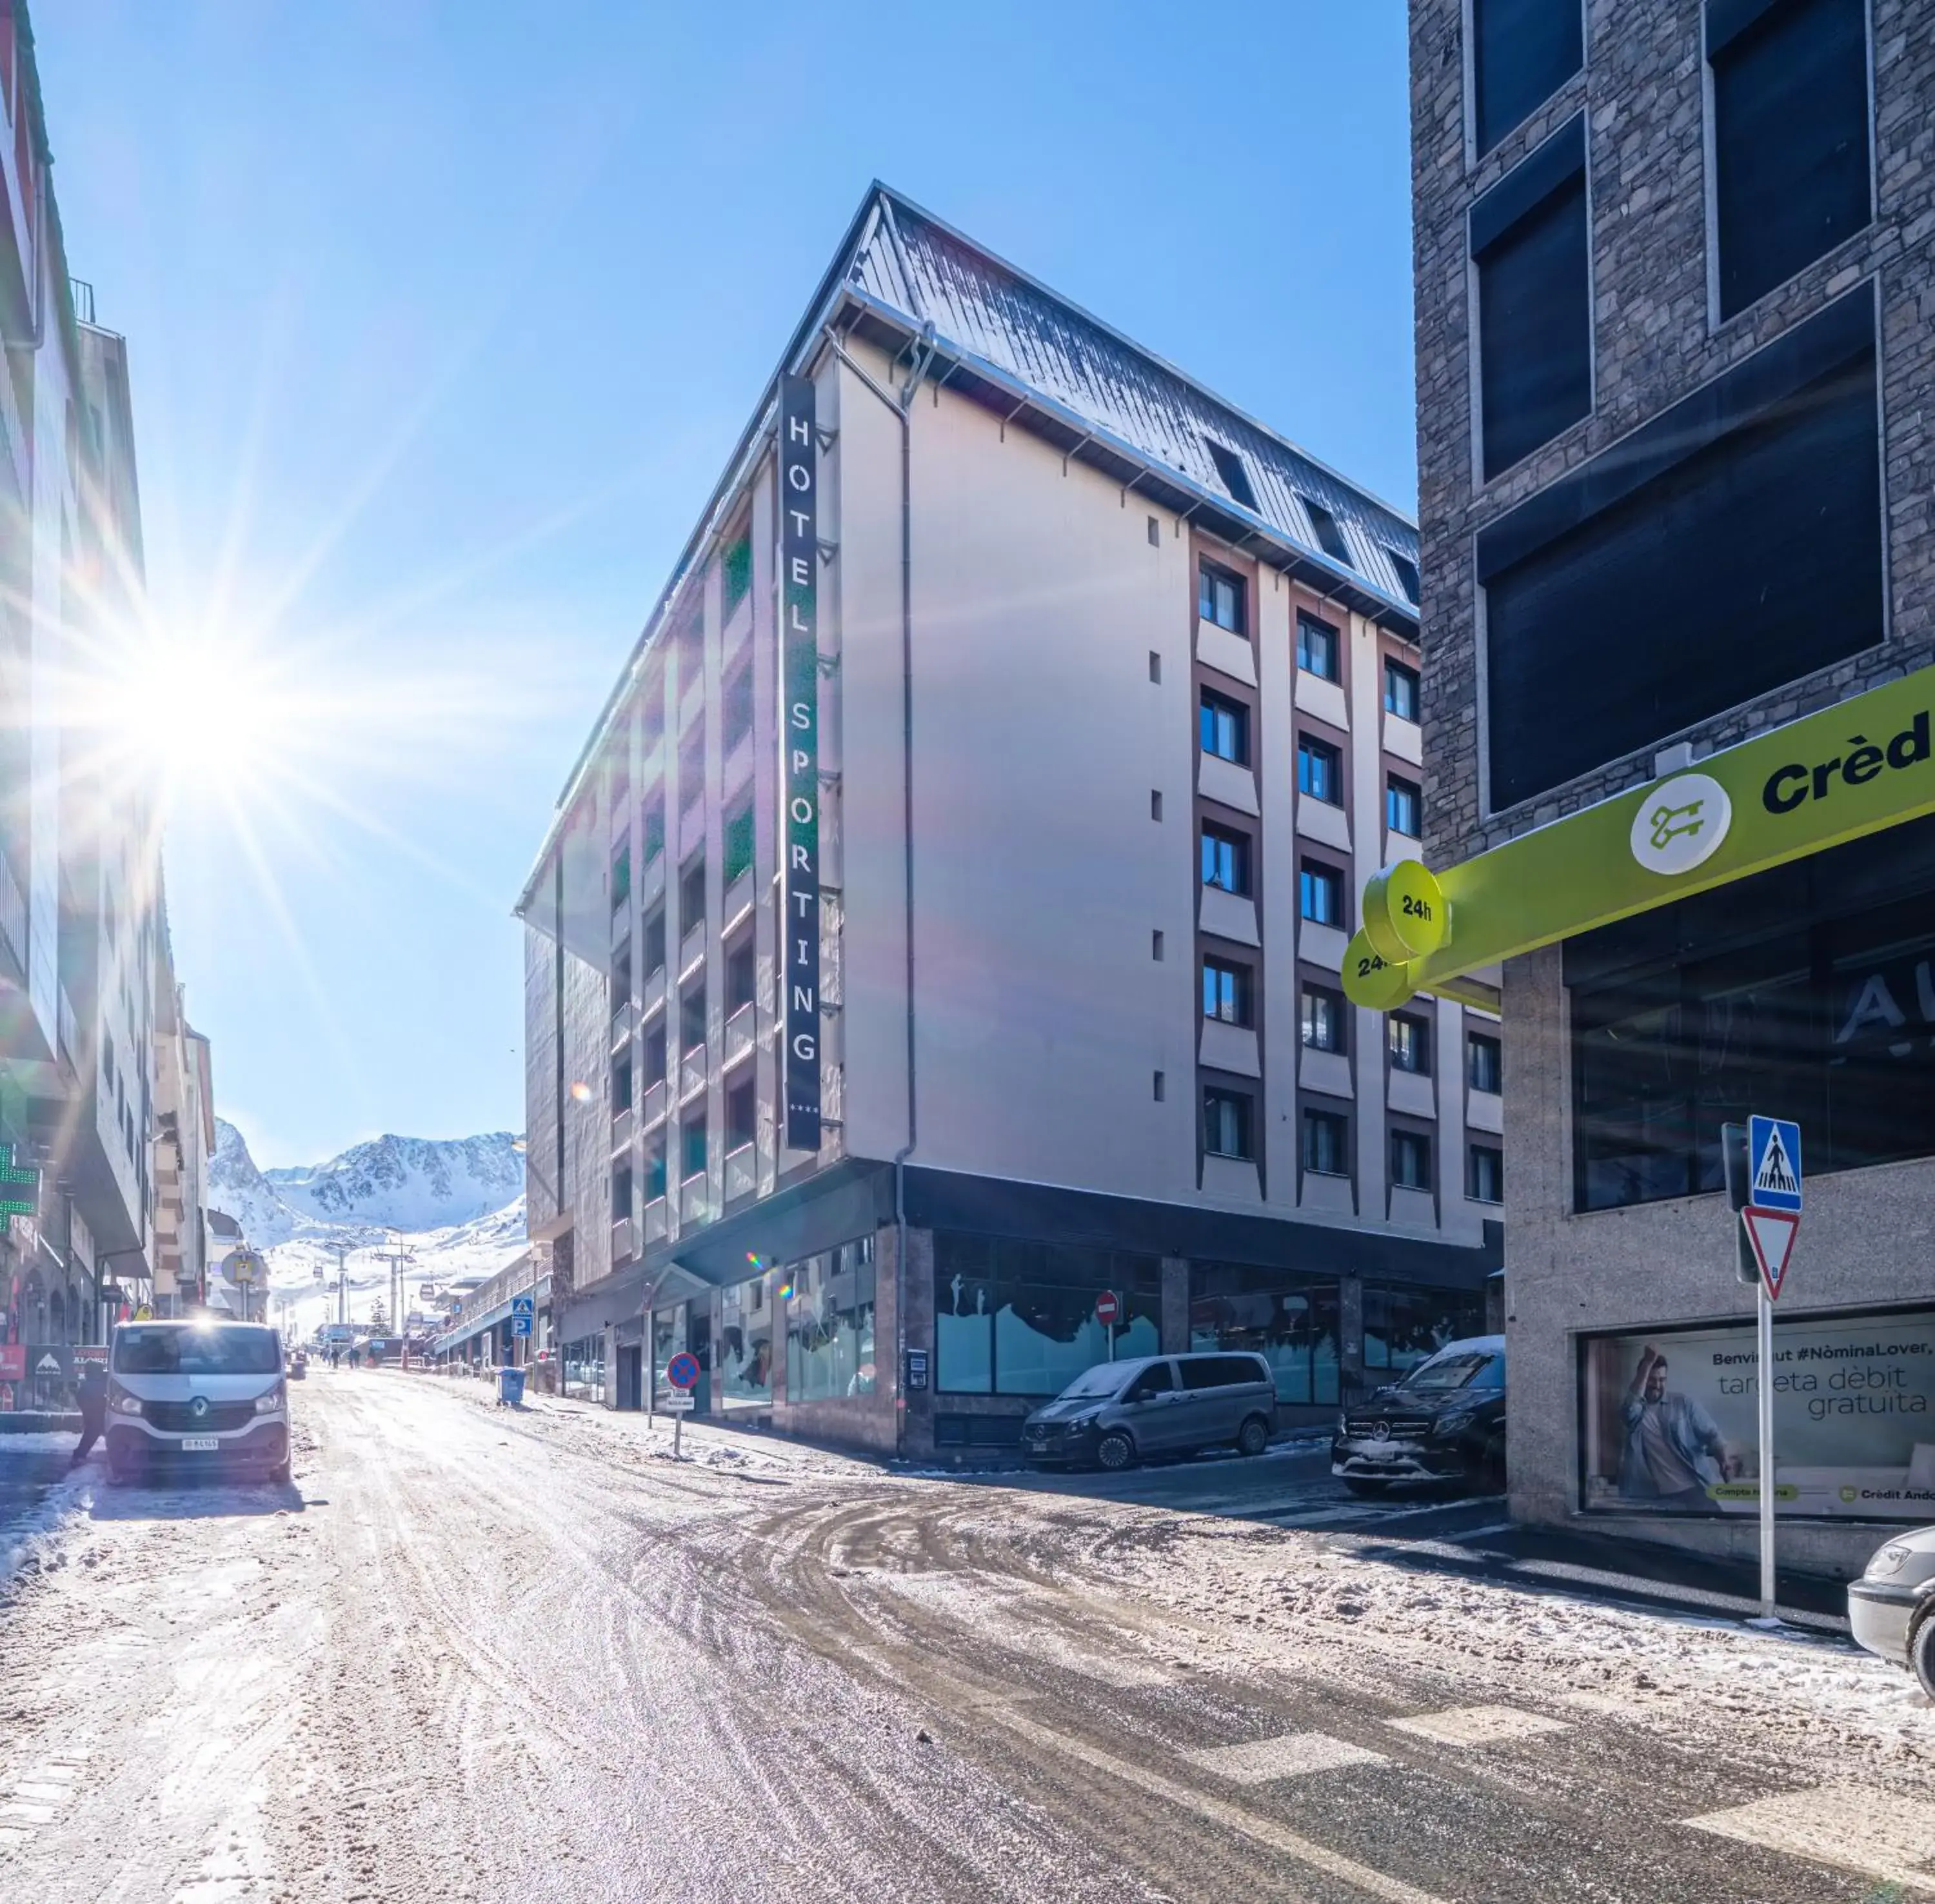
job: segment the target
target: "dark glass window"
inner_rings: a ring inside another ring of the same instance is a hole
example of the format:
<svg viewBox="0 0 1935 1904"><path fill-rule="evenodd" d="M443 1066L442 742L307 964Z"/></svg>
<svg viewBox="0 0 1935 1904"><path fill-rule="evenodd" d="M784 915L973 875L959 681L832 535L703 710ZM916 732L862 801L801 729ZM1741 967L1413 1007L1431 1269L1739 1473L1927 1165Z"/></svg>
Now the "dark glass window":
<svg viewBox="0 0 1935 1904"><path fill-rule="evenodd" d="M1417 783L1395 774L1387 775L1386 821L1388 830L1415 839L1421 838L1421 790Z"/></svg>
<svg viewBox="0 0 1935 1904"><path fill-rule="evenodd" d="M1385 552L1397 576L1401 590L1405 598L1414 606L1418 605L1420 595L1420 586L1418 571L1414 561L1408 556L1387 548Z"/></svg>
<svg viewBox="0 0 1935 1904"><path fill-rule="evenodd" d="M682 810L690 807L704 792L706 751L704 720L695 719L679 746L678 765L678 795Z"/></svg>
<svg viewBox="0 0 1935 1904"><path fill-rule="evenodd" d="M1345 1002L1339 994L1306 984L1301 991L1301 1035L1303 1045L1314 1050L1342 1053L1346 1047Z"/></svg>
<svg viewBox="0 0 1935 1904"><path fill-rule="evenodd" d="M1592 397L1591 281L1585 172L1581 164L1475 252L1478 279L1483 467L1487 480L1511 467L1590 412ZM1511 174L1496 191L1514 186Z"/></svg>
<svg viewBox="0 0 1935 1904"><path fill-rule="evenodd" d="M641 939L641 970L648 979L663 969L666 961L666 932L664 908L662 902L655 905L643 921Z"/></svg>
<svg viewBox="0 0 1935 1904"><path fill-rule="evenodd" d="M705 1043L707 1018L706 992L702 974L691 988L682 994L680 1000L680 1032L681 1051L690 1052L700 1048Z"/></svg>
<svg viewBox="0 0 1935 1904"><path fill-rule="evenodd" d="M1469 1080L1472 1090L1494 1094L1502 1091L1502 1059L1501 1040L1496 1036L1475 1032L1468 1035Z"/></svg>
<svg viewBox="0 0 1935 1904"><path fill-rule="evenodd" d="M1297 618L1297 665L1300 669L1333 683L1339 679L1339 631L1333 625L1300 611Z"/></svg>
<svg viewBox="0 0 1935 1904"><path fill-rule="evenodd" d="M723 881L728 889L753 869L754 850L754 817L750 796L737 810L726 816L723 826Z"/></svg>
<svg viewBox="0 0 1935 1904"><path fill-rule="evenodd" d="M1583 64L1582 10L1579 0L1472 0L1474 112L1477 149L1483 155L1558 89Z"/></svg>
<svg viewBox="0 0 1935 1904"><path fill-rule="evenodd" d="M684 1125L681 1135L683 1178L687 1179L703 1174L708 1164L708 1131L704 1119L703 1104L696 1106L697 1120Z"/></svg>
<svg viewBox="0 0 1935 1904"><path fill-rule="evenodd" d="M1387 1017L1387 1043L1393 1069L1427 1076L1431 1073L1431 1028L1428 1021L1411 1014L1394 1012Z"/></svg>
<svg viewBox="0 0 1935 1904"><path fill-rule="evenodd" d="M1318 862L1306 861L1300 868L1300 908L1302 918L1321 925L1341 927L1345 921L1342 877L1335 869Z"/></svg>
<svg viewBox="0 0 1935 1904"><path fill-rule="evenodd" d="M1486 587L1487 678L1492 804L1511 806L1737 705L1879 643L1883 635L1881 508L1871 313L1836 305L1780 342L1808 345L1851 314L1867 331L1866 340L1836 369L1746 419L1612 502L1497 569L1488 569L1485 536L1480 536L1481 579ZM1701 394L1702 406L1734 400L1725 379ZM1669 411L1662 420L1677 439L1696 424Z"/></svg>
<svg viewBox="0 0 1935 1904"><path fill-rule="evenodd" d="M1394 1130L1390 1134L1390 1170L1392 1182L1395 1186L1427 1191L1432 1186L1430 1139L1419 1133Z"/></svg>
<svg viewBox="0 0 1935 1904"><path fill-rule="evenodd" d="M1341 1176L1350 1175L1348 1118L1340 1113L1306 1108L1302 1121L1302 1163L1306 1172Z"/></svg>
<svg viewBox="0 0 1935 1904"><path fill-rule="evenodd" d="M631 858L629 845L628 842L620 847L612 859L611 871L611 906L614 912L621 908L629 901L631 889Z"/></svg>
<svg viewBox="0 0 1935 1904"><path fill-rule="evenodd" d="M729 1154L753 1142L756 1130L756 1103L755 1082L748 1067L747 1074L738 1082L729 1084L725 1094L726 1122L726 1147Z"/></svg>
<svg viewBox="0 0 1935 1904"><path fill-rule="evenodd" d="M1203 885L1215 886L1239 896L1247 896L1250 892L1251 843L1247 836L1207 822L1203 826L1201 852L1201 875Z"/></svg>
<svg viewBox="0 0 1935 1904"><path fill-rule="evenodd" d="M611 1216L614 1223L625 1221L632 1216L633 1185L631 1170L628 1166L621 1166L613 1171L611 1179Z"/></svg>
<svg viewBox="0 0 1935 1904"><path fill-rule="evenodd" d="M1240 703L1205 688L1201 693L1200 714L1200 745L1203 752L1241 765L1248 763L1249 711Z"/></svg>
<svg viewBox="0 0 1935 1904"><path fill-rule="evenodd" d="M1300 735L1298 744L1298 785L1300 792L1309 797L1333 804L1342 804L1342 757L1339 748L1312 735Z"/></svg>
<svg viewBox="0 0 1935 1904"><path fill-rule="evenodd" d="M664 849L666 835L665 806L662 792L645 802L641 815L641 849L643 864L648 868Z"/></svg>
<svg viewBox="0 0 1935 1904"><path fill-rule="evenodd" d="M1334 561L1346 566L1354 566L1343 532L1334 513L1325 505L1300 493L1299 496L1312 526L1313 533L1318 547Z"/></svg>
<svg viewBox="0 0 1935 1904"><path fill-rule="evenodd" d="M1107 1332L1094 1318L1095 1299L1104 1290L1112 1290L1122 1299L1123 1316L1115 1331L1115 1355L1123 1359L1155 1354L1161 1350L1161 1272L1159 1257L940 1231L934 1236L935 1387L942 1392L1052 1396L1110 1353Z"/></svg>
<svg viewBox="0 0 1935 1904"><path fill-rule="evenodd" d="M1259 507L1241 454L1212 439L1205 437L1204 442L1220 478L1233 499L1242 506L1254 511Z"/></svg>
<svg viewBox="0 0 1935 1904"><path fill-rule="evenodd" d="M1207 1154L1238 1160L1248 1160L1254 1156L1251 1144L1252 1100L1247 1094L1212 1086L1203 1089L1203 1148Z"/></svg>
<svg viewBox="0 0 1935 1904"><path fill-rule="evenodd" d="M721 558L723 617L729 621L738 605L750 589L752 578L752 548L750 532L744 532L726 545Z"/></svg>
<svg viewBox="0 0 1935 1904"><path fill-rule="evenodd" d="M1473 1145L1469 1150L1467 1193L1472 1200L1496 1204L1503 1202L1503 1159L1502 1149L1496 1145Z"/></svg>
<svg viewBox="0 0 1935 1904"><path fill-rule="evenodd" d="M1248 1026L1252 1023L1252 975L1249 967L1220 958L1205 957L1203 969L1203 1009L1204 1017L1239 1026Z"/></svg>
<svg viewBox="0 0 1935 1904"><path fill-rule="evenodd" d="M1335 1404L1339 1398L1339 1304L1337 1284L1260 1265L1197 1260L1190 1263L1190 1347L1194 1351L1245 1350L1261 1356L1272 1374L1279 1399L1290 1404Z"/></svg>
<svg viewBox="0 0 1935 1904"><path fill-rule="evenodd" d="M611 1109L614 1117L632 1109L633 1104L633 1071L630 1058L627 1056L615 1060L611 1069Z"/></svg>
<svg viewBox="0 0 1935 1904"><path fill-rule="evenodd" d="M1394 660L1387 659L1384 666L1384 707L1387 714L1414 723L1419 721L1420 677L1414 669Z"/></svg>
<svg viewBox="0 0 1935 1904"><path fill-rule="evenodd" d="M753 669L749 662L738 668L725 685L721 696L722 748L725 755L729 758L736 747L752 732L753 717Z"/></svg>
<svg viewBox="0 0 1935 1904"><path fill-rule="evenodd" d="M706 889L705 868L702 855L696 854L681 871L680 883L680 925L682 934L690 932L694 926L702 923L706 917Z"/></svg>
<svg viewBox="0 0 1935 1904"><path fill-rule="evenodd" d="M644 1199L648 1203L661 1199L666 1194L668 1176L666 1128L662 1125L647 1142L645 1148Z"/></svg>
<svg viewBox="0 0 1935 1904"><path fill-rule="evenodd" d="M1245 590L1242 578L1204 560L1199 566L1199 616L1239 635L1247 634Z"/></svg>
<svg viewBox="0 0 1935 1904"><path fill-rule="evenodd" d="M1871 217L1866 4L1864 0L1785 0L1708 50L1712 71L1716 220L1721 315L1738 312L1867 225Z"/></svg>
<svg viewBox="0 0 1935 1904"><path fill-rule="evenodd" d="M664 1014L660 1013L644 1035L641 1077L646 1091L665 1082L667 1074L668 1052L667 1027Z"/></svg>
<svg viewBox="0 0 1935 1904"><path fill-rule="evenodd" d="M754 1001L756 979L756 955L754 943L750 930L726 949L726 1012L729 1018Z"/></svg>

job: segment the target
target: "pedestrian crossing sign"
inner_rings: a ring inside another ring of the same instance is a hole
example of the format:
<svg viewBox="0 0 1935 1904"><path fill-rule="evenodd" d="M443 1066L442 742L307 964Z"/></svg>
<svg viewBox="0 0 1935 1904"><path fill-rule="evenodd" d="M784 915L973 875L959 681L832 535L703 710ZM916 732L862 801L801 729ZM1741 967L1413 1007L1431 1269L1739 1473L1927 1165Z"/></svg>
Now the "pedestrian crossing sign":
<svg viewBox="0 0 1935 1904"><path fill-rule="evenodd" d="M1758 1208L1800 1213L1803 1202L1801 1133L1797 1122L1752 1115L1749 1126L1749 1203Z"/></svg>

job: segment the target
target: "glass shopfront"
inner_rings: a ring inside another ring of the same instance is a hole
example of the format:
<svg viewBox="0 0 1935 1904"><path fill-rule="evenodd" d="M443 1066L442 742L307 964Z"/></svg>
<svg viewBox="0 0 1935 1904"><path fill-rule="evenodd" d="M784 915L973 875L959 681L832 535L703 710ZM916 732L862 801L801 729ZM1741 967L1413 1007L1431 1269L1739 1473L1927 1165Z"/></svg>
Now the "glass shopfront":
<svg viewBox="0 0 1935 1904"><path fill-rule="evenodd" d="M605 1391L605 1368L602 1332L564 1344L562 1351L563 1392L566 1396L602 1402Z"/></svg>
<svg viewBox="0 0 1935 1904"><path fill-rule="evenodd" d="M771 1403L774 1352L772 1284L770 1275L762 1275L718 1292L719 1319L715 1375L721 1400L728 1411L768 1406Z"/></svg>
<svg viewBox="0 0 1935 1904"><path fill-rule="evenodd" d="M1044 1245L948 1232L935 1233L936 1387L946 1393L1052 1397L1088 1368L1111 1359L1108 1331L1094 1319L1097 1297L1112 1290L1121 1300L1124 1317L1115 1330L1114 1358L1123 1359L1158 1353L1160 1347L1161 1259L1076 1246Z"/></svg>
<svg viewBox="0 0 1935 1904"><path fill-rule="evenodd" d="M1200 1261L1191 1265L1190 1347L1196 1350L1248 1350L1260 1353L1272 1369L1279 1400L1289 1404L1335 1404L1339 1400L1340 1308L1339 1284L1263 1266Z"/></svg>
<svg viewBox="0 0 1935 1904"><path fill-rule="evenodd" d="M783 1275L781 1287L786 1295L786 1400L794 1402L872 1394L877 1383L874 1334L875 1275L874 1239L870 1236L793 1264Z"/></svg>
<svg viewBox="0 0 1935 1904"><path fill-rule="evenodd" d="M1484 1333L1484 1298L1481 1292L1366 1284L1363 1292L1363 1365L1368 1384L1396 1380L1447 1343Z"/></svg>

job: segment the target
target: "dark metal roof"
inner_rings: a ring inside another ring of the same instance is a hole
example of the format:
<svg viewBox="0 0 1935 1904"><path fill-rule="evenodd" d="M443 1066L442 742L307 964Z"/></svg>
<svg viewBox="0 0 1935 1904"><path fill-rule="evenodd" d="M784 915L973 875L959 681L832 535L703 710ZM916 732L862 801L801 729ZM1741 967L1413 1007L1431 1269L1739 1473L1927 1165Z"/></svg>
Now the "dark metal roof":
<svg viewBox="0 0 1935 1904"><path fill-rule="evenodd" d="M1065 447L1103 465L1146 494L1164 488L1163 472L1173 472L1175 495L1216 518L1233 542L1255 528L1289 543L1313 587L1345 598L1366 614L1415 626L1416 612L1391 554L1414 566L1418 541L1414 523L1165 362L885 187L875 186L872 211L853 249L844 282L873 306L874 329L892 329L892 313L905 317L912 334L931 322L939 362L931 373L953 389L990 396L1005 413L1014 397L974 386L1001 382L1043 397L1072 421ZM1327 552L1310 504L1329 511L1342 537L1346 560ZM1248 479L1249 497L1234 489L1212 446L1240 458L1237 480Z"/></svg>

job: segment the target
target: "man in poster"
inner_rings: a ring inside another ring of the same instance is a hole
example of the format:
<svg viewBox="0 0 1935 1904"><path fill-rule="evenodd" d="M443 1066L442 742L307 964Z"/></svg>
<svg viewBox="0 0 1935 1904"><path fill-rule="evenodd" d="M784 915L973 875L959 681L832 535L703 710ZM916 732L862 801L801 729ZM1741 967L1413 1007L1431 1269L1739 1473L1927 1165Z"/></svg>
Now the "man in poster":
<svg viewBox="0 0 1935 1904"><path fill-rule="evenodd" d="M1708 1489L1738 1474L1739 1463L1712 1417L1696 1400L1667 1390L1667 1359L1650 1343L1645 1345L1621 1409L1626 1435L1620 1475L1620 1495L1628 1500L1643 1500L1662 1508L1683 1511L1711 1511L1713 1503Z"/></svg>

